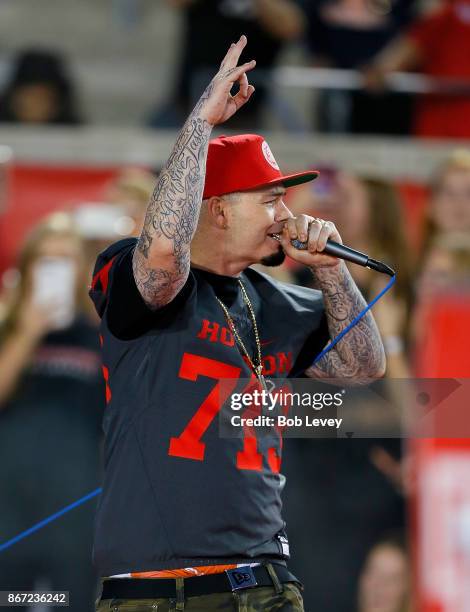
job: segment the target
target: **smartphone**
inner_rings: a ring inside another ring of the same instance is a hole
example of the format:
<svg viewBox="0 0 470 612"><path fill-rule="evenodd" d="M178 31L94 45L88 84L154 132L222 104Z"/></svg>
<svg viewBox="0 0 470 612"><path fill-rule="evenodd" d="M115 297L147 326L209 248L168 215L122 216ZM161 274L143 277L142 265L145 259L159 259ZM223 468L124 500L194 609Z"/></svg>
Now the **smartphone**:
<svg viewBox="0 0 470 612"><path fill-rule="evenodd" d="M63 257L42 257L33 265L33 300L36 305L49 308L54 330L64 329L71 324L75 316L76 282L76 264L71 258Z"/></svg>

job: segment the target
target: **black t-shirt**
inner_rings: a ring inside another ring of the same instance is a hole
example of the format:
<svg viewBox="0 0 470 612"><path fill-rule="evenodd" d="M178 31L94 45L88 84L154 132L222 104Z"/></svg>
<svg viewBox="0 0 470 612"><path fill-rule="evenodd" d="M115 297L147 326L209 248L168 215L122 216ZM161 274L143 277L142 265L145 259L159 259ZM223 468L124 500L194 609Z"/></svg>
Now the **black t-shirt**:
<svg viewBox="0 0 470 612"><path fill-rule="evenodd" d="M250 354L256 353L252 322L236 280L192 268L185 287L170 305L154 313L146 307L136 287L131 268L135 238L113 244L98 258L91 293L100 316L108 404L104 416L106 473L96 521L94 560L101 575L216 564L252 562L267 559L283 560L288 557L281 514L280 440L258 439L255 444L242 438L223 439L218 435L217 416L220 409L220 379L250 379L252 372L237 347L216 297L224 301ZM249 268L240 275L254 309L262 346L264 374L269 377L285 377L311 362L329 339L321 292L281 283Z"/></svg>
<svg viewBox="0 0 470 612"><path fill-rule="evenodd" d="M303 0L303 5L308 21L308 28L306 38L308 46L314 55L327 58L335 67L347 69L359 67L372 59L411 19L415 0L397 0L392 3L392 8L376 26L369 28L331 22L324 15L325 7L333 2L326 0L314 3Z"/></svg>
<svg viewBox="0 0 470 612"><path fill-rule="evenodd" d="M225 55L231 43L236 42L242 34L246 35L249 41L249 49L246 53L257 60L257 65L264 69L273 66L282 43L280 39L275 37L264 28L256 13L254 3L247 0L197 0L185 9L186 42L190 56L189 60L192 66L199 67L203 66L212 67L218 64Z"/></svg>

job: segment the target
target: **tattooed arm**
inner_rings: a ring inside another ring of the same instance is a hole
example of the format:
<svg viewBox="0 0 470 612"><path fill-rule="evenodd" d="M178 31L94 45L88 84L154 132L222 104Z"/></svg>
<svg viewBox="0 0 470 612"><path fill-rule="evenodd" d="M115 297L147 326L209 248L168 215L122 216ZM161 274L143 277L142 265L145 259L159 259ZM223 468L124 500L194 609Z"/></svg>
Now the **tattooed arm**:
<svg viewBox="0 0 470 612"><path fill-rule="evenodd" d="M322 290L330 336L334 338L365 308L366 304L343 261L322 252L329 238L341 244L341 237L333 223L305 215L288 218L281 236L281 243L286 254L298 262L310 267L315 277L316 288ZM383 376L385 369L385 355L380 335L370 310L351 330L320 361L306 371L307 376L318 378L348 378L359 384ZM290 245L293 238L307 244L306 250L299 250Z"/></svg>
<svg viewBox="0 0 470 612"><path fill-rule="evenodd" d="M208 145L212 127L227 120L250 98L254 89L248 82L246 73L256 65L254 61L237 66L239 58L247 41L244 35L236 44L232 44L221 64L219 71L209 85L182 128L172 152L160 175L147 210L143 228L133 256L133 272L137 287L147 305L154 310L166 305L176 296L188 278L190 265L190 244L196 229L202 201ZM238 93L232 97L229 92L236 81L241 87Z"/></svg>
<svg viewBox="0 0 470 612"><path fill-rule="evenodd" d="M133 271L136 284L144 300L150 308L156 309L170 302L184 285L189 274L190 256L190 243L197 224L202 197L207 150L211 127L207 122L198 115L196 110L190 115L179 136L169 159L161 173L147 210L143 228L133 256Z"/></svg>
<svg viewBox="0 0 470 612"><path fill-rule="evenodd" d="M345 378L352 379L357 383L366 382L371 379L383 376L385 369L385 355L379 332L370 310L336 345L313 366L306 371L307 376L314 378ZM330 336L334 338L366 307L366 303L354 282L345 264L342 262L334 268L319 268L313 271L316 281L316 287L322 291Z"/></svg>

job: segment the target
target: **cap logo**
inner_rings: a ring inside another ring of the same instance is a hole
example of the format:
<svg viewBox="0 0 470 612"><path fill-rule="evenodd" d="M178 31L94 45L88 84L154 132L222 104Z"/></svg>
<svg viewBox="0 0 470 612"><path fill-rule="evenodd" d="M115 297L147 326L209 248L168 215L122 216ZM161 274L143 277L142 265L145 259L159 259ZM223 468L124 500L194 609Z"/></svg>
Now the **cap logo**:
<svg viewBox="0 0 470 612"><path fill-rule="evenodd" d="M276 170L280 171L280 169L268 144L265 140L262 143L262 151L265 158L268 163Z"/></svg>

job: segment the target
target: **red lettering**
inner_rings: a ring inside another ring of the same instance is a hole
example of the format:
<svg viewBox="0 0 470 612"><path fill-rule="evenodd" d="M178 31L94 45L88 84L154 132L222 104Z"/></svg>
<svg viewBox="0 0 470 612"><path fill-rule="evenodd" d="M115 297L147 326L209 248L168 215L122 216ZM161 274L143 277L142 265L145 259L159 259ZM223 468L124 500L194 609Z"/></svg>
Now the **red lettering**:
<svg viewBox="0 0 470 612"><path fill-rule="evenodd" d="M185 379L196 381L199 375L217 379L217 383L198 409L180 436L170 440L169 455L197 460L204 460L205 443L199 441L236 385L236 380L240 375L241 369L212 359L185 353L180 367L179 376ZM220 379L233 379L233 384L225 385L221 390Z"/></svg>
<svg viewBox="0 0 470 612"><path fill-rule="evenodd" d="M232 333L228 328L222 326L221 331L220 340L224 345L229 346L234 346L235 342L234 337Z"/></svg>
<svg viewBox="0 0 470 612"><path fill-rule="evenodd" d="M234 389L241 374L241 369L212 359L186 353L184 353L179 373L180 377L189 380L196 381L200 375L218 380L209 394L204 400L179 437L171 438L168 452L170 456L202 461L205 453L205 443L201 442L202 437ZM243 449L236 454L236 464L239 469L262 471L263 455L257 451L257 439L252 428L244 427L244 438ZM280 468L280 460L274 448L268 449L267 461L270 468L277 473ZM244 392L258 388L259 383L253 374ZM248 416L255 416L261 413L261 406L250 407L246 412Z"/></svg>
<svg viewBox="0 0 470 612"><path fill-rule="evenodd" d="M276 361L274 357L275 356L270 355L263 358L263 374L266 375L274 374L276 371Z"/></svg>
<svg viewBox="0 0 470 612"><path fill-rule="evenodd" d="M261 471L263 460L263 455L257 451L257 439L253 428L249 426L243 426L244 440L244 445L243 450L237 453L236 462L238 469ZM243 390L244 393L252 393L256 389L261 391L261 387L255 375L253 373L251 378L247 385ZM261 414L262 406L258 405L249 406L242 416L246 418L254 418Z"/></svg>
<svg viewBox="0 0 470 612"><path fill-rule="evenodd" d="M278 365L278 373L289 372L292 368L292 352L286 353L282 352L277 353Z"/></svg>
<svg viewBox="0 0 470 612"><path fill-rule="evenodd" d="M257 451L257 438L253 435L244 438L244 447L243 451L237 452L237 468L241 469L250 470L261 471L262 467L262 461L263 457L262 454Z"/></svg>
<svg viewBox="0 0 470 612"><path fill-rule="evenodd" d="M206 339L208 335L211 342L216 342L218 339L218 334L220 327L219 323L214 322L212 323L204 318L202 328L200 332L198 333L197 337L201 339Z"/></svg>

